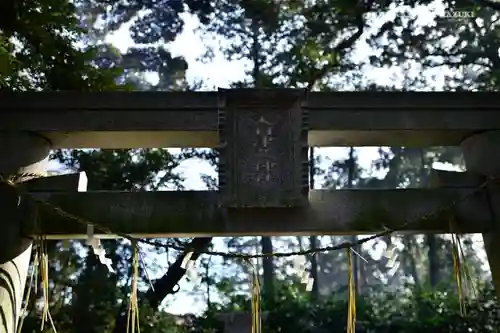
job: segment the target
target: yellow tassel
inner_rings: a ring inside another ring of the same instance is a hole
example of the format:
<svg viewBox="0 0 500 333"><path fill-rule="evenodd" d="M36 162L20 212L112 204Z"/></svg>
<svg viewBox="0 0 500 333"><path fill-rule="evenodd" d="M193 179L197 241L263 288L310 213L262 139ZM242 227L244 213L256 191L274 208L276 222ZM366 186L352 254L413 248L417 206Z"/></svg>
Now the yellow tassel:
<svg viewBox="0 0 500 333"><path fill-rule="evenodd" d="M347 329L347 333L355 333L356 313L356 304L355 283L354 274L352 260L352 252L350 248L347 248L348 272L348 310Z"/></svg>
<svg viewBox="0 0 500 333"><path fill-rule="evenodd" d="M132 258L132 271L131 293L129 302L129 306L127 316L127 325L126 332L136 333L134 332L137 327L137 332L140 333L139 322L139 313L137 297L137 286L139 275L138 269L139 265L139 254L136 240L132 244L133 255Z"/></svg>
<svg viewBox="0 0 500 333"><path fill-rule="evenodd" d="M250 284L251 292L251 296L252 318L252 322L251 329L252 333L261 333L262 322L261 318L260 299L260 286L258 277L258 273L254 265L248 259L248 262L251 268L251 275L250 279L251 285Z"/></svg>
<svg viewBox="0 0 500 333"><path fill-rule="evenodd" d="M56 329L49 310L49 291L48 268L48 258L46 245L43 239L44 238L40 238L38 243L39 250L37 251L39 256L38 262L40 266L40 272L42 283L42 291L44 300L44 304L42 312L41 329L39 330L43 331L44 329L45 321L48 320L54 333L57 333Z"/></svg>
<svg viewBox="0 0 500 333"><path fill-rule="evenodd" d="M463 263L464 257L465 258L459 235L455 231L455 225L453 217L450 217L450 228L452 240L452 249L453 263L454 273L457 285L457 291L459 299L460 313L462 316L466 316L466 293L469 288L472 290L473 294L475 294L474 284L473 284L471 275L466 264L467 263ZM465 276L465 280L464 282L463 276Z"/></svg>
<svg viewBox="0 0 500 333"><path fill-rule="evenodd" d="M465 308L464 291L462 278L462 274L460 258L458 250L456 235L452 233L452 247L453 265L454 273L457 285L457 290L459 299L460 313L463 317L466 311Z"/></svg>
<svg viewBox="0 0 500 333"><path fill-rule="evenodd" d="M43 331L45 322L47 319L48 315L47 315L49 307L48 295L48 291L47 268L48 270L47 264L46 257L45 253L41 253L41 273L42 287L43 299L44 299L43 303L42 318L41 327L41 331Z"/></svg>

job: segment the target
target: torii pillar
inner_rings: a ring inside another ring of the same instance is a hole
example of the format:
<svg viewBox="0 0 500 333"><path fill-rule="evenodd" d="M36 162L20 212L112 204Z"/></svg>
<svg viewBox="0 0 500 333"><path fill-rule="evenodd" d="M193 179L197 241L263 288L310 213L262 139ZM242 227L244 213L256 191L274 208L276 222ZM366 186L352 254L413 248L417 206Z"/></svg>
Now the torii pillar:
<svg viewBox="0 0 500 333"><path fill-rule="evenodd" d="M0 238L0 333L15 333L18 325L31 254L32 240L22 237L21 220L18 208L19 200L17 190L10 185L3 182L0 186L0 209L2 216ZM0 172L5 176L22 173L40 173L46 171L47 164L50 151L50 142L44 138L35 134L26 132L0 132Z"/></svg>
<svg viewBox="0 0 500 333"><path fill-rule="evenodd" d="M487 178L499 178L490 183L486 188L492 219L493 230L483 234L483 239L491 271L493 281L497 293L500 297L500 151L500 131L489 131L476 134L465 139L461 144L466 167L468 172L478 174Z"/></svg>

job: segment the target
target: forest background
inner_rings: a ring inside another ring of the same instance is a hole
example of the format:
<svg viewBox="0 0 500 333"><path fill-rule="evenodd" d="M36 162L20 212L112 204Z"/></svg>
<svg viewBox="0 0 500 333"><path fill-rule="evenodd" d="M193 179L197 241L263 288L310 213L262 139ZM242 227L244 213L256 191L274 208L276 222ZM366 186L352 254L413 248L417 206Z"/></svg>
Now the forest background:
<svg viewBox="0 0 500 333"><path fill-rule="evenodd" d="M76 90L81 91L133 90L146 91L213 90L219 87L309 87L316 91L497 91L500 84L500 38L498 5L485 1L279 0L117 0L4 0L0 5L0 82L3 90L24 91ZM362 245L354 263L358 309L358 332L416 332L427 328L447 332L495 332L499 326L498 303L493 292L481 237L470 235L463 237L466 261L478 291L469 299L469 315L460 317L450 238L442 235L391 235ZM179 271L180 252L143 246L145 265L141 267L140 299L142 332L196 332L221 331L214 314L249 308L249 266L243 261L201 255L197 261L203 279L197 285L183 278L175 296L169 286L152 290L147 275L154 281L170 281ZM59 332L124 332L125 301L130 293L131 259L130 243L118 239L103 242L117 272L111 274L79 240L49 243L51 313ZM102 150L90 149L53 151L53 172L86 171L89 178L89 190L156 190L217 189L215 152L208 149L148 149ZM274 314L266 321L266 331L323 332L346 329L347 262L344 250L308 256L310 271L316 282L312 291L307 293L293 270L293 258L269 258L255 261L263 282L263 307ZM402 147L329 148L311 150L315 162L313 188L406 188L427 186L431 167L463 170L462 155L457 147L434 147L422 149ZM357 236L313 237L261 237L160 240L166 244L194 244L201 248L252 253L302 249L357 240ZM23 332L40 331L40 293L30 300L23 320ZM397 246L397 265L393 268L383 256L384 248ZM470 13L453 19L444 14L452 12Z"/></svg>

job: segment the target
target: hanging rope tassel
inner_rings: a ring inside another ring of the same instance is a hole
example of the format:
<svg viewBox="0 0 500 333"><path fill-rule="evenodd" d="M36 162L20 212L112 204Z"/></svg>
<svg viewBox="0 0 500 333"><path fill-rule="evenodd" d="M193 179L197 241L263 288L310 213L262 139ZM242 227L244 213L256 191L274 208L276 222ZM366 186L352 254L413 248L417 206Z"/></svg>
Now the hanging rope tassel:
<svg viewBox="0 0 500 333"><path fill-rule="evenodd" d="M253 264L248 260L251 268L251 284L250 289L251 287L251 298L252 316L251 333L261 333L262 321L261 317L260 298L260 287L257 270Z"/></svg>
<svg viewBox="0 0 500 333"><path fill-rule="evenodd" d="M465 258L459 235L455 231L455 225L453 217L450 217L450 228L452 240L452 249L453 263L454 273L456 280L457 286L457 290L459 298L460 314L465 317L466 313L466 293L470 288L475 296L475 290L471 275L465 262L463 262ZM465 280L462 278L465 277Z"/></svg>
<svg viewBox="0 0 500 333"><path fill-rule="evenodd" d="M42 315L41 326L40 331L44 330L45 321L49 321L52 329L54 333L58 333L56 329L49 310L49 294L48 263L48 257L46 245L44 240L41 236L38 242L38 246L39 250L37 251L38 255L38 262L40 266L40 271L42 286L42 290L44 302L43 306Z"/></svg>
<svg viewBox="0 0 500 333"><path fill-rule="evenodd" d="M136 241L132 241L132 249L133 253L132 258L132 274L131 291L128 311L127 318L127 326L126 333L135 333L135 329L137 328L137 332L140 333L139 322L139 313L137 297L137 286L139 274L139 253L137 243Z"/></svg>
<svg viewBox="0 0 500 333"><path fill-rule="evenodd" d="M459 299L460 313L463 317L466 314L464 294L464 288L462 278L462 272L460 258L459 253L456 236L455 234L452 234L452 245L453 267L454 273L457 285L457 290Z"/></svg>
<svg viewBox="0 0 500 333"><path fill-rule="evenodd" d="M353 266L352 261L352 252L351 248L347 248L348 273L348 310L347 329L347 333L355 333L356 313L356 302L355 283Z"/></svg>

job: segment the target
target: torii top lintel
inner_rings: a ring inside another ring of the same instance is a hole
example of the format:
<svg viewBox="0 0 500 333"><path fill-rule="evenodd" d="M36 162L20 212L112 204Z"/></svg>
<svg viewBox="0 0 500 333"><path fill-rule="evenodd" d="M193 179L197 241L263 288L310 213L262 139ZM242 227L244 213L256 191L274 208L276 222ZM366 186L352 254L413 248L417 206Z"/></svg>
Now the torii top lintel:
<svg viewBox="0 0 500 333"><path fill-rule="evenodd" d="M267 89L236 89L214 92L87 92L44 92L0 93L0 107L3 114L0 130L25 130L41 133L51 140L54 148L123 148L158 147L217 147L220 140L218 133L221 95L239 90L240 103L249 105L260 99L261 105L274 103ZM500 116L500 106L500 97L499 93L472 92L312 92L301 97L300 108L308 114L308 144L312 146L373 146L388 145L421 146L458 145L462 139L475 132L500 128ZM298 93L296 89L271 89L275 93L279 90L281 95Z"/></svg>

